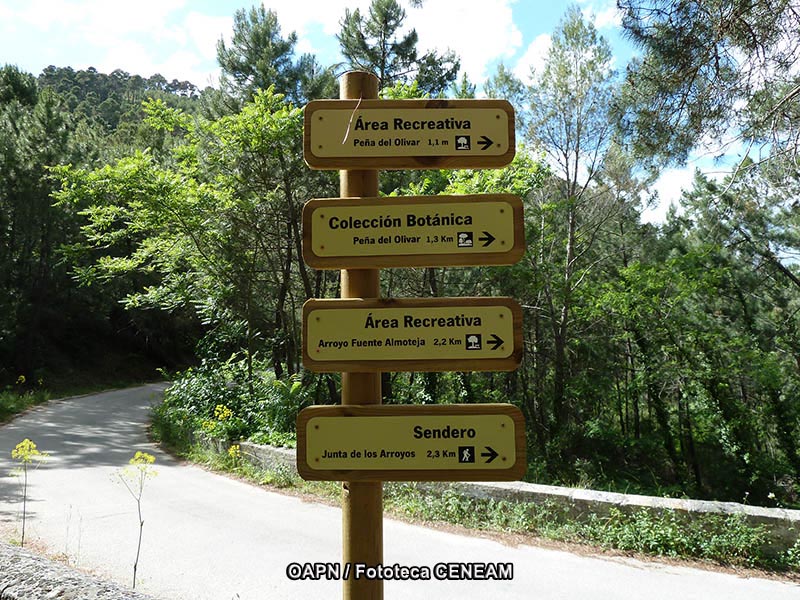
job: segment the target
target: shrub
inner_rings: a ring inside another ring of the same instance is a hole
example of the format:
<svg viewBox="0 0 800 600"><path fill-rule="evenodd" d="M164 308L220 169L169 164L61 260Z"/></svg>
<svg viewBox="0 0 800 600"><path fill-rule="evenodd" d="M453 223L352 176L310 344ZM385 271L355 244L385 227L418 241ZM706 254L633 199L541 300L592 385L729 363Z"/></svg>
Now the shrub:
<svg viewBox="0 0 800 600"><path fill-rule="evenodd" d="M185 451L199 434L229 444L245 438L258 443L269 443L277 445L294 445L296 414L310 402L310 391L297 374L285 380L277 380L266 364L256 363L252 379L248 379L245 362L234 358L226 362L203 361L198 367L189 369L176 377L172 386L166 391L164 402L153 410L153 429L155 437L181 451Z"/></svg>

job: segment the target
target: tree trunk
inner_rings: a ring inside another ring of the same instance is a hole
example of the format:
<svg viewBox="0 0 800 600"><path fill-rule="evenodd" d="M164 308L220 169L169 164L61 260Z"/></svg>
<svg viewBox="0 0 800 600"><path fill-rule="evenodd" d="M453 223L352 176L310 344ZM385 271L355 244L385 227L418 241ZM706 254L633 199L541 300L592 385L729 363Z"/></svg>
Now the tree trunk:
<svg viewBox="0 0 800 600"><path fill-rule="evenodd" d="M564 268L562 305L558 318L554 324L554 384L553 401L555 421L555 434L560 433L565 427L569 419L569 408L566 403L566 394L568 378L568 358L567 353L571 304L572 297L573 271L575 256L575 239L577 224L577 217L574 198L569 198L570 206L568 212L568 227Z"/></svg>

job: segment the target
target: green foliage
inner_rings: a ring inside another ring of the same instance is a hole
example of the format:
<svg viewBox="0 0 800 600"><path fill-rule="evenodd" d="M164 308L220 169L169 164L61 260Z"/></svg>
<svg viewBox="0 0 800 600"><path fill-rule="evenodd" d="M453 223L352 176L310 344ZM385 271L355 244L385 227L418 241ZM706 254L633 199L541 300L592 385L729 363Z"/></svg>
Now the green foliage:
<svg viewBox="0 0 800 600"><path fill-rule="evenodd" d="M29 74L20 71L17 67L10 65L5 65L0 70L0 105L5 105L15 101L24 106L35 106L38 95L38 89L35 78Z"/></svg>
<svg viewBox="0 0 800 600"><path fill-rule="evenodd" d="M787 568L797 571L800 571L800 539L798 539L792 547L787 551L786 556L785 563Z"/></svg>
<svg viewBox="0 0 800 600"><path fill-rule="evenodd" d="M673 557L693 557L725 564L757 566L766 562L763 550L767 543L767 535L763 526L750 526L741 515L711 515L690 520L681 517L673 511L664 511L660 513L644 510L626 514L617 509L612 509L607 517L602 518L593 515L582 533L587 538L606 547L646 554Z"/></svg>
<svg viewBox="0 0 800 600"><path fill-rule="evenodd" d="M373 0L365 16L358 8L352 11L346 9L337 38L340 42L341 50L351 68L373 73L378 77L380 89L393 87L397 82L409 83L415 79L421 90L434 97L442 94L456 79L461 63L451 50L440 56L436 51L430 51L422 56L418 56L416 47L419 37L414 29L404 35L400 33L407 14L396 0Z"/></svg>
<svg viewBox="0 0 800 600"><path fill-rule="evenodd" d="M797 126L796 113L792 99L798 94L796 73L791 69L800 56L796 38L800 20L795 4L789 0L772 0L756 3L725 0L689 1L662 0L656 1L625 0L619 3L623 16L623 27L644 54L628 67L626 102L620 123L634 133L634 140L641 155L683 162L689 151L704 137L718 140L729 135L732 127L754 142L773 142L765 151L780 156L786 148L797 150Z"/></svg>
<svg viewBox="0 0 800 600"><path fill-rule="evenodd" d="M164 402L154 408L153 429L157 438L181 451L187 451L199 434L229 444L244 439L281 446L294 446L295 424L299 410L310 404L312 387L306 384L296 375L283 380L277 379L265 363L255 360L250 378L247 362L236 356L223 363L207 360L175 377L172 385L166 390Z"/></svg>
<svg viewBox="0 0 800 600"><path fill-rule="evenodd" d="M37 79L10 67L1 71L3 101L0 105L0 286L0 380L4 384L23 372L31 381L83 368L96 360L96 354L113 355L149 354L151 358L166 349L160 342L175 332L173 323L158 322L156 333L151 327L157 318L121 311L109 289L79 287L73 277L73 268L81 270L83 256L74 251L80 244L82 216L63 206L53 206L52 193L58 186L52 174L56 165L73 164L76 169L152 141L138 136L142 119L141 100L151 93L174 105L185 101L187 107L193 106L190 97L177 95L190 89L180 84L159 87L155 77L148 80L119 72L107 76L92 69L77 72L67 68L48 67ZM178 356L183 352L174 346L157 358L162 365L171 365L164 355ZM74 339L83 341L75 348Z"/></svg>
<svg viewBox="0 0 800 600"><path fill-rule="evenodd" d="M504 170L383 172L380 191L395 195L514 193L524 200L526 251L522 261L509 267L383 269L382 296L512 296L523 306L524 359L513 373L397 373L384 376L385 402L434 403L509 401L521 407L526 417L530 480L620 490L800 507L800 375L800 285L795 138L797 82L787 69L798 45L785 43L793 22L785 2L739 5L721 0L710 3L657 2L648 18L634 2L622 3L632 28L638 27L646 51L631 72L637 98L619 92L606 41L575 6L555 29L548 59L527 87L501 64L484 88L488 95L509 99L516 108L519 144L514 162ZM295 57L295 35L282 36L275 14L260 7L236 13L233 42L219 44L226 89L200 92L190 84L153 77L51 67L36 79L10 66L0 70L0 381L0 419L39 399L38 388L14 384L20 374L33 383L56 368L72 377L75 366L115 373L144 352L151 363L183 369L165 403L155 411L155 430L163 439L188 446L199 434L221 445L245 437L269 443L291 443L297 410L309 403L338 400L336 378L302 375L300 307L307 298L339 295L339 273L308 270L302 259L301 209L307 198L337 196L336 174L309 170L302 159L302 101L332 95L332 75L311 56ZM381 0L363 12L346 12L340 37L351 61L384 73L384 98L434 97L445 92L472 95L468 80L455 87L455 56L418 55L398 2ZM768 140L768 162L745 159L733 177L719 183L699 177L682 202L684 210L659 227L639 223L654 174L629 153L630 140L614 131L612 108L655 149L678 158L692 140L734 121L753 148ZM453 515L476 509L447 498ZM658 531L671 527L668 520L649 523L658 546ZM731 60L756 70L731 72Z"/></svg>
<svg viewBox="0 0 800 600"><path fill-rule="evenodd" d="M595 544L608 548L646 555L707 560L718 563L753 567L790 568L796 559L796 546L779 558L765 554L768 538L764 526L749 526L741 515L705 515L692 518L682 517L675 511L659 511L641 510L629 513L612 507L607 516L591 514L581 518L571 517L566 509L549 502L531 503L471 498L460 493L457 487L447 487L441 492L425 491L413 484L386 484L385 489L385 504L388 509L415 519L454 523L471 528L532 534L554 540Z"/></svg>
<svg viewBox="0 0 800 600"><path fill-rule="evenodd" d="M137 152L110 165L91 170L66 167L57 170L62 189L55 194L60 206L71 207L88 220L82 228L85 243L72 249L88 263L75 271L84 284L100 283L126 284L125 307L133 308L157 308L193 317L215 332L223 353L243 348L250 361L258 350L273 351L273 369L282 374L284 363L290 374L297 371L299 326L281 326L297 322L287 303L297 295L308 297L313 293L310 278L300 257L299 198L319 177L304 176L300 152L302 114L270 89L259 92L239 113L214 120L194 119L157 101L146 104L149 126L180 138L173 151L174 163L164 165L150 152ZM299 274L302 290L293 292L292 279Z"/></svg>
<svg viewBox="0 0 800 600"><path fill-rule="evenodd" d="M5 389L0 391L0 424L33 406L43 403L50 399L50 393L46 390L40 388L28 389L24 389L23 384L19 384L15 386L9 386Z"/></svg>
<svg viewBox="0 0 800 600"><path fill-rule="evenodd" d="M217 42L217 58L223 73L222 86L241 101L251 101L259 89L264 90L273 87L296 103L302 104L312 99L331 96L336 88L331 68L322 69L313 55L307 54L295 61L294 52L298 36L293 32L286 38L281 37L281 32L276 13L260 5L249 10L239 9L234 15L234 31L229 47L222 38Z"/></svg>

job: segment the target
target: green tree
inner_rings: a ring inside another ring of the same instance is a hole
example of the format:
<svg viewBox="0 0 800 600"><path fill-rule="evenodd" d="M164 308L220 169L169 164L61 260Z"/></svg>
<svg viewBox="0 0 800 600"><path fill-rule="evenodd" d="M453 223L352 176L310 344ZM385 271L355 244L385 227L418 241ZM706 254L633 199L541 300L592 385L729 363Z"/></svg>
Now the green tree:
<svg viewBox="0 0 800 600"><path fill-rule="evenodd" d="M466 73L462 73L461 79L456 85L455 83L451 85L452 96L459 99L475 99L476 85L471 83Z"/></svg>
<svg viewBox="0 0 800 600"><path fill-rule="evenodd" d="M150 126L181 137L173 163L161 164L148 152L139 152L96 170L65 167L58 171L61 182L58 202L79 211L88 220L83 230L91 261L77 272L86 283L120 278L129 282L124 299L127 308L150 307L195 313L209 331L208 343L222 359L240 351L246 363L251 394L253 361L258 352L269 352L277 375L299 371L299 328L295 310L308 297L321 293L326 281L321 273L313 278L302 262L299 211L301 199L325 190L328 180L323 175L302 176L307 171L301 160L302 113L270 89L258 92L240 113L213 120L195 119L156 100L147 105Z"/></svg>
<svg viewBox="0 0 800 600"><path fill-rule="evenodd" d="M485 94L490 98L504 99L510 102L515 110L515 121L518 138L523 139L528 132L530 124L529 91L520 79L501 62L498 66L495 74L484 83Z"/></svg>
<svg viewBox="0 0 800 600"><path fill-rule="evenodd" d="M17 67L10 65L5 65L0 70L0 105L6 105L13 101L17 101L24 106L31 106L35 105L38 95L38 91L36 81L32 75L20 71Z"/></svg>
<svg viewBox="0 0 800 600"><path fill-rule="evenodd" d="M217 59L223 72L222 87L241 101L250 101L258 90L265 90L271 86L297 104L302 104L311 99L329 97L335 93L335 82L331 68L321 68L313 55L307 54L295 60L296 33L292 32L286 38L282 37L276 13L260 5L249 10L237 10L234 16L234 30L230 47L221 38L217 44Z"/></svg>
<svg viewBox="0 0 800 600"><path fill-rule="evenodd" d="M373 0L366 16L358 9L351 11L347 8L341 24L341 31L337 36L342 52L351 68L373 73L379 78L379 89L391 87L397 82L409 82L416 79L422 92L434 96L441 95L456 79L461 63L451 50L440 56L436 51L430 51L419 57L417 51L418 35L414 29L401 37L400 31L407 15L396 0Z"/></svg>
<svg viewBox="0 0 800 600"><path fill-rule="evenodd" d="M72 216L52 207L49 195L53 187L47 172L48 166L76 158L71 141L71 125L58 97L50 90L43 90L32 107L14 99L0 107L0 197L0 291L0 354L3 358L0 364L13 367L8 376L21 373L35 381L34 370L53 336L65 329L59 301L64 299L71 287L67 273L56 250L77 230Z"/></svg>
<svg viewBox="0 0 800 600"><path fill-rule="evenodd" d="M681 162L702 137L720 139L732 129L751 144L768 143L776 155L788 150L796 155L798 139L797 97L800 92L800 81L794 68L800 56L797 34L800 29L800 13L794 0L769 0L762 2L740 2L732 0L625 0L618 3L623 13L623 28L644 53L628 67L626 94L631 110L624 110L625 117L621 122L636 134L636 145L642 155Z"/></svg>
<svg viewBox="0 0 800 600"><path fill-rule="evenodd" d="M555 235L553 243L541 246L552 249L562 239L563 252L539 256L552 268L557 262L562 264L560 273L544 278L544 301L552 330L553 352L553 410L555 432L561 431L569 419L568 388L572 312L576 290L592 267L587 261L588 252L600 229L608 222L614 208L606 203L593 184L601 171L603 159L612 139L613 130L608 112L614 88L614 73L611 67L611 52L608 43L598 35L593 24L585 21L579 8L573 5L569 8L553 35L553 42L541 75L534 73L534 82L530 89L531 118L528 136L533 145L546 153L552 165L554 178L539 196L540 212L543 218L542 235ZM545 234L545 221L555 227L551 234Z"/></svg>

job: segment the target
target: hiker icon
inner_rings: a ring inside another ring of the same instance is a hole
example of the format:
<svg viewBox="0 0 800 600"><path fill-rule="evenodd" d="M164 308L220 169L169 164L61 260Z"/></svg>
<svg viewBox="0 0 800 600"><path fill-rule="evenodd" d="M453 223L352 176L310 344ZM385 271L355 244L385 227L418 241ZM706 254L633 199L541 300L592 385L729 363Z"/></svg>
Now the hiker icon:
<svg viewBox="0 0 800 600"><path fill-rule="evenodd" d="M458 459L459 463L475 463L475 446L459 446Z"/></svg>

